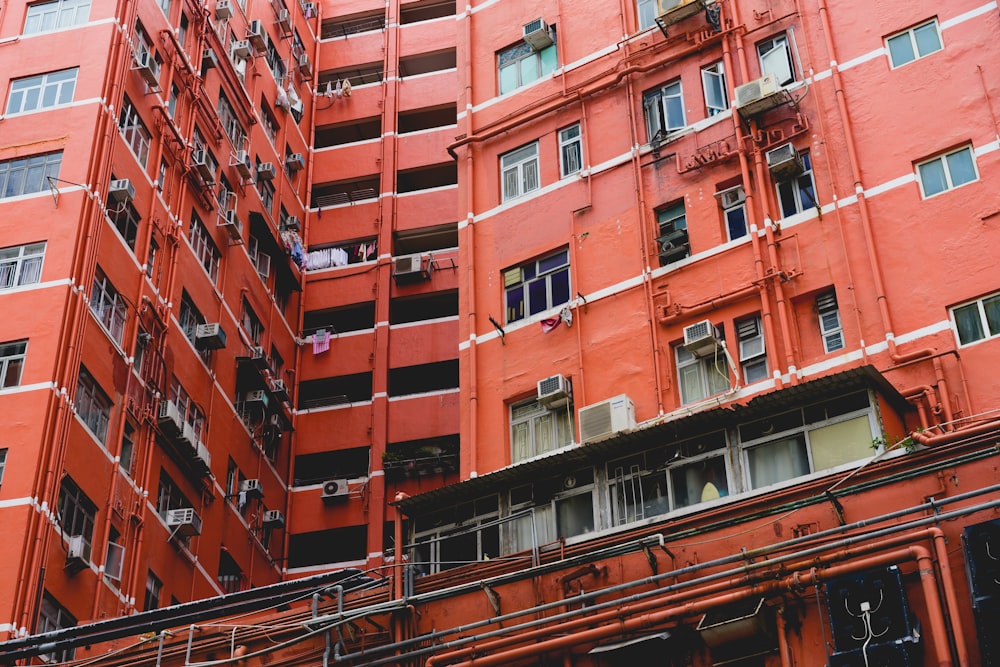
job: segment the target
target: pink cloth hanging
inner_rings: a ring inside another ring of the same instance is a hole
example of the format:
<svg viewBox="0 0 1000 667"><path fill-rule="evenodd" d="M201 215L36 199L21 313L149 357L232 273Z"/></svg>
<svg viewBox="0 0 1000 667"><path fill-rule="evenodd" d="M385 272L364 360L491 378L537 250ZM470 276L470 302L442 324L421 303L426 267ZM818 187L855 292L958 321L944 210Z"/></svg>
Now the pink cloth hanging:
<svg viewBox="0 0 1000 667"><path fill-rule="evenodd" d="M313 354L319 354L328 351L330 347L330 333L325 330L321 330L314 333L313 338Z"/></svg>

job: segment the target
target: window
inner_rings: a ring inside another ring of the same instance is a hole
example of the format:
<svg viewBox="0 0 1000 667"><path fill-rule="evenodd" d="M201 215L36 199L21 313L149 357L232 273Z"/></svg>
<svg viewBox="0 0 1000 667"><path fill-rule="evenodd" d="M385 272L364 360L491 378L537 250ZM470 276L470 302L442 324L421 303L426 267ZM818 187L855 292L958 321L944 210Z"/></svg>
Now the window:
<svg viewBox="0 0 1000 667"><path fill-rule="evenodd" d="M568 128L559 131L560 163L560 173L563 178L581 170L582 166L582 150L581 129L579 123Z"/></svg>
<svg viewBox="0 0 1000 667"><path fill-rule="evenodd" d="M790 45L786 34L780 34L757 44L757 50L760 62L761 75L773 74L779 85L783 86L795 81L795 72Z"/></svg>
<svg viewBox="0 0 1000 667"><path fill-rule="evenodd" d="M0 389L19 386L25 358L27 341L0 343Z"/></svg>
<svg viewBox="0 0 1000 667"><path fill-rule="evenodd" d="M121 345L127 311L127 305L124 299L115 289L101 269L98 266L93 284L90 305L91 311L117 344Z"/></svg>
<svg viewBox="0 0 1000 667"><path fill-rule="evenodd" d="M889 37L885 39L891 64L893 68L899 67L915 60L926 56L942 49L942 42L939 27L936 19L931 20Z"/></svg>
<svg viewBox="0 0 1000 667"><path fill-rule="evenodd" d="M273 41L267 38L267 48L265 56L272 74L279 87L284 85L286 70L284 62L277 50Z"/></svg>
<svg viewBox="0 0 1000 667"><path fill-rule="evenodd" d="M513 322L568 302L570 297L569 253L566 249L541 259L504 271L505 298L507 322Z"/></svg>
<svg viewBox="0 0 1000 667"><path fill-rule="evenodd" d="M168 100L167 111L171 118L174 118L177 108L177 103L180 95L180 91L177 85L173 83L171 83Z"/></svg>
<svg viewBox="0 0 1000 667"><path fill-rule="evenodd" d="M978 300L953 308L951 312L960 345L967 345L1000 335L1000 294L993 294Z"/></svg>
<svg viewBox="0 0 1000 667"><path fill-rule="evenodd" d="M156 255L159 245L155 238L151 238L146 262L145 271L148 278L152 280L154 272Z"/></svg>
<svg viewBox="0 0 1000 667"><path fill-rule="evenodd" d="M788 217L817 206L812 172L810 155L806 152L799 153L803 168L802 174L791 179L777 184L776 188L782 217Z"/></svg>
<svg viewBox="0 0 1000 667"><path fill-rule="evenodd" d="M247 249L251 262L254 266L258 274L266 285L270 275L271 265L271 256L269 255L260 248L260 243L256 236L251 234L248 240Z"/></svg>
<svg viewBox="0 0 1000 667"><path fill-rule="evenodd" d="M181 302L178 319L179 325L185 336L195 346L196 333L198 325L208 323L202 315L187 292L182 290ZM207 365L211 358L211 349L198 350L198 354Z"/></svg>
<svg viewBox="0 0 1000 667"><path fill-rule="evenodd" d="M680 392L682 404L692 404L729 389L730 379L726 364L724 351L717 348L715 352L701 357L697 357L682 346L675 347Z"/></svg>
<svg viewBox="0 0 1000 667"><path fill-rule="evenodd" d="M219 119L226 133L236 150L242 150L244 145L246 136L245 131L239 122L232 106L225 95L221 91L217 110Z"/></svg>
<svg viewBox="0 0 1000 667"><path fill-rule="evenodd" d="M145 168L149 157L151 136L136 109L129 99L125 96L119 119L119 128L121 135L135 157L143 168Z"/></svg>
<svg viewBox="0 0 1000 667"><path fill-rule="evenodd" d="M719 192L716 195L722 209L728 238L732 241L746 236L748 231L745 201L745 195L742 184Z"/></svg>
<svg viewBox="0 0 1000 667"><path fill-rule="evenodd" d="M89 19L90 0L55 0L48 2L42 2L29 5L27 11L24 29L24 34L31 34L79 25L85 23Z"/></svg>
<svg viewBox="0 0 1000 667"><path fill-rule="evenodd" d="M119 457L119 469L127 475L131 475L134 453L135 455L135 445L136 429L131 423L126 422L124 429Z"/></svg>
<svg viewBox="0 0 1000 667"><path fill-rule="evenodd" d="M656 244L661 267L688 257L690 253L690 245L687 230L685 204L681 201L656 211L659 233Z"/></svg>
<svg viewBox="0 0 1000 667"><path fill-rule="evenodd" d="M710 117L728 110L728 98L723 63L720 61L701 69L701 73L707 113Z"/></svg>
<svg viewBox="0 0 1000 667"><path fill-rule="evenodd" d="M557 66L557 52L555 43L537 51L531 46L524 42L520 42L497 53L498 71L499 95L503 95L529 84L554 71ZM551 28L553 39L555 35L555 27Z"/></svg>
<svg viewBox="0 0 1000 667"><path fill-rule="evenodd" d="M13 80L8 101L7 114L24 113L66 104L72 101L77 78L78 68L74 68L28 77Z"/></svg>
<svg viewBox="0 0 1000 667"><path fill-rule="evenodd" d="M510 406L512 462L516 463L569 445L574 442L574 432L572 404L568 404L558 407L548 407L541 404L536 399Z"/></svg>
<svg viewBox="0 0 1000 667"><path fill-rule="evenodd" d="M159 608L163 585L161 580L150 570L147 573L147 577L145 589L144 602L143 610L147 611Z"/></svg>
<svg viewBox="0 0 1000 667"><path fill-rule="evenodd" d="M179 489L174 481L161 469L160 477L157 496L157 511L160 516L165 519L168 512L173 509L191 508L194 507Z"/></svg>
<svg viewBox="0 0 1000 667"><path fill-rule="evenodd" d="M966 146L956 150L940 155L917 165L918 179L923 197L927 198L976 180L978 176L974 157L971 146Z"/></svg>
<svg viewBox="0 0 1000 667"><path fill-rule="evenodd" d="M259 346L264 330L261 321L251 306L248 300L245 297L242 302L242 307L241 324L246 332L250 337L254 344Z"/></svg>
<svg viewBox="0 0 1000 667"><path fill-rule="evenodd" d="M2 484L6 462L7 455L8 449L4 448L0 450L0 487Z"/></svg>
<svg viewBox="0 0 1000 667"><path fill-rule="evenodd" d="M538 143L535 142L500 156L500 160L502 187L502 201L507 201L521 196L539 188L539 166Z"/></svg>
<svg viewBox="0 0 1000 667"><path fill-rule="evenodd" d="M202 442L206 429L206 420L204 412L200 409L187 393L175 376L171 383L169 393L169 400L177 409L182 419L192 430L197 441Z"/></svg>
<svg viewBox="0 0 1000 667"><path fill-rule="evenodd" d="M868 393L859 392L738 426L738 431L749 474L749 488L755 489L868 458L872 455L873 418Z"/></svg>
<svg viewBox="0 0 1000 667"><path fill-rule="evenodd" d="M41 192L49 188L49 178L58 178L62 155L62 151L0 161L0 199Z"/></svg>
<svg viewBox="0 0 1000 667"><path fill-rule="evenodd" d="M414 527L416 547L409 557L422 573L435 573L500 555L500 531L496 521L499 516L498 498L494 495L463 503L414 520Z"/></svg>
<svg viewBox="0 0 1000 667"><path fill-rule="evenodd" d="M62 534L66 537L80 536L83 540L83 559L89 561L92 551L92 540L97 508L68 475L61 480L58 504L58 519Z"/></svg>
<svg viewBox="0 0 1000 667"><path fill-rule="evenodd" d="M534 536L532 532L532 520L529 514L509 522L505 526L506 537L505 542L509 547L509 552L525 550L535 545L541 545L553 542L561 538L569 538L588 533L595 529L594 484L594 472L592 468L583 468L551 480L515 488L510 490L510 506L512 514L533 508L534 518Z"/></svg>
<svg viewBox="0 0 1000 667"><path fill-rule="evenodd" d="M204 225L193 211L189 232L189 242L196 257L207 273L214 284L217 280L219 267L221 260L221 254Z"/></svg>
<svg viewBox="0 0 1000 667"><path fill-rule="evenodd" d="M262 97L261 104L261 111L260 116L262 128L272 144L275 144L277 134L279 127L278 122L266 101ZM286 145L286 153L288 152Z"/></svg>
<svg viewBox="0 0 1000 667"><path fill-rule="evenodd" d="M261 199L264 210L271 216L272 213L275 191L275 186L273 182L262 175L260 168L262 164L258 156L255 156L255 171L256 175L255 182L255 187Z"/></svg>
<svg viewBox="0 0 1000 667"><path fill-rule="evenodd" d="M843 349L845 345L838 305L835 292L831 291L820 295L816 299L816 306L819 322L820 330L825 352L828 353Z"/></svg>
<svg viewBox="0 0 1000 667"><path fill-rule="evenodd" d="M216 175L218 171L218 164L217 160L205 142L200 130L196 127L193 133L192 140L194 151L200 151L203 157L206 170L209 175L207 179L203 177L206 183L214 183Z"/></svg>
<svg viewBox="0 0 1000 667"><path fill-rule="evenodd" d="M649 141L653 141L655 137L661 137L672 132L682 129L686 126L683 95L680 81L674 81L661 88L644 93L643 102L647 128L647 134Z"/></svg>
<svg viewBox="0 0 1000 667"><path fill-rule="evenodd" d="M45 251L45 242L4 248L0 248L0 290L40 282L41 269Z"/></svg>
<svg viewBox="0 0 1000 667"><path fill-rule="evenodd" d="M103 444L106 438L112 403L90 374L81 366L78 382L75 403L75 407L77 414L90 430Z"/></svg>
<svg viewBox="0 0 1000 667"><path fill-rule="evenodd" d="M116 202L109 197L106 206L106 211L109 219L129 248L134 251L135 247L140 219L139 213L130 202Z"/></svg>
<svg viewBox="0 0 1000 667"><path fill-rule="evenodd" d="M42 598L36 630L36 634L43 634L66 628L77 626L77 620L45 590ZM63 663L73 661L76 649L70 648L39 655L45 662L56 662Z"/></svg>
<svg viewBox="0 0 1000 667"><path fill-rule="evenodd" d="M760 317L754 317L749 319L736 322L735 326L739 342L740 363L745 383L750 384L767 379L768 371L764 340Z"/></svg>

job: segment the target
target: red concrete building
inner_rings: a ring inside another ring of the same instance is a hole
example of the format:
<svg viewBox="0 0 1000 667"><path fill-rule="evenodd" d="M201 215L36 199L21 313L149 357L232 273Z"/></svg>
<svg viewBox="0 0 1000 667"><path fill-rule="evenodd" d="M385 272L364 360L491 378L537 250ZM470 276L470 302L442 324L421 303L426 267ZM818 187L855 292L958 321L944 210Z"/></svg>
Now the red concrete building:
<svg viewBox="0 0 1000 667"><path fill-rule="evenodd" d="M14 639L2 646L9 660L84 647L98 664L208 664L615 665L648 659L671 665L991 665L1000 660L991 624L1000 608L998 490L1000 291L991 251L1000 246L993 181L998 170L996 4L975 0L883 6L822 0L541 3L506 0L466 5L322 6L316 96L307 100L317 127L303 248L305 273L293 401L287 567L303 603L290 602L292 580L259 589L253 618L236 617L249 592L140 615ZM13 369L32 360L16 347L28 334L5 335ZM268 409L284 416L265 385Z"/></svg>

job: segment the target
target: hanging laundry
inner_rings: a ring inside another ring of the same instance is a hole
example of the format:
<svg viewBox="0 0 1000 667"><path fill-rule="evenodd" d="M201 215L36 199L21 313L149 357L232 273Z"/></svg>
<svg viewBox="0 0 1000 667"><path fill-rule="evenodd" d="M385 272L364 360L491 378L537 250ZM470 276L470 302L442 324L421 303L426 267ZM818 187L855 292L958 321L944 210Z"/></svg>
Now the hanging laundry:
<svg viewBox="0 0 1000 667"><path fill-rule="evenodd" d="M562 323L562 319L559 317L555 317L544 319L540 321L541 327L544 333L548 333L555 329Z"/></svg>
<svg viewBox="0 0 1000 667"><path fill-rule="evenodd" d="M565 323L567 327L571 327L573 320L573 314L570 308L567 306L560 311L560 319Z"/></svg>
<svg viewBox="0 0 1000 667"><path fill-rule="evenodd" d="M352 88L349 79L344 79L343 83L338 92L338 96L342 95L344 97L350 97Z"/></svg>
<svg viewBox="0 0 1000 667"><path fill-rule="evenodd" d="M313 334L313 351L314 355L328 351L330 347L330 332L322 329Z"/></svg>
<svg viewBox="0 0 1000 667"><path fill-rule="evenodd" d="M340 98L342 95L342 83L340 79L339 78L336 82L335 87L335 91L336 97Z"/></svg>

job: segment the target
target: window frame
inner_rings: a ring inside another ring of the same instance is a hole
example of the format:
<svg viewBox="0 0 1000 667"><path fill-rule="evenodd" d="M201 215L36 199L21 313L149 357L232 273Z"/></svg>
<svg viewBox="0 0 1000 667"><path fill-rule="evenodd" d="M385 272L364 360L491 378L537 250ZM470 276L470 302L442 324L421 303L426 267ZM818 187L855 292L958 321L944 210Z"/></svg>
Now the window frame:
<svg viewBox="0 0 1000 667"><path fill-rule="evenodd" d="M92 555L92 542L96 523L97 507L74 481L69 475L64 475L60 481L60 485L57 509L57 516L61 532L66 537L81 536L84 546L82 558L89 563Z"/></svg>
<svg viewBox="0 0 1000 667"><path fill-rule="evenodd" d="M760 41L756 43L755 48L757 53L761 76L765 76L773 73L779 85L783 87L794 84L798 81L798 77L794 55L792 51L792 43L787 32L782 32ZM777 53L779 49L783 49L785 58L782 64L787 65L788 79L778 75L782 73L771 65L770 55Z"/></svg>
<svg viewBox="0 0 1000 667"><path fill-rule="evenodd" d="M501 201L503 203L522 197L529 193L540 189L540 161L539 142L536 140L504 153L499 156L500 171ZM508 190L508 183L517 187ZM533 165L533 173L528 169L529 165ZM512 174L515 180L508 180ZM523 156L518 155L523 152Z"/></svg>
<svg viewBox="0 0 1000 667"><path fill-rule="evenodd" d="M18 157L0 161L0 201L11 198L39 193L47 191L50 187L48 178L58 179L61 166L63 151L48 152Z"/></svg>
<svg viewBox="0 0 1000 667"><path fill-rule="evenodd" d="M78 624L78 620L46 590L43 594L39 609L35 632L39 634L44 634L58 630L74 627ZM73 661L75 657L75 647L61 650L55 649L51 652L39 655L43 661L64 663Z"/></svg>
<svg viewBox="0 0 1000 667"><path fill-rule="evenodd" d="M644 93L643 98L643 109L646 122L647 138L649 142L654 141L660 131L667 137L682 131L688 127L685 106L683 88L681 79L677 78ZM679 108L673 108L673 101L679 101ZM680 117L678 125L676 116L679 110Z"/></svg>
<svg viewBox="0 0 1000 667"><path fill-rule="evenodd" d="M101 268L97 267L93 283L89 304L90 311L112 339L120 348L123 340L128 309L128 304L115 288Z"/></svg>
<svg viewBox="0 0 1000 667"><path fill-rule="evenodd" d="M74 397L74 408L77 415L87 428L100 442L104 447L107 437L113 403L94 378L85 368L81 366L78 379L76 393Z"/></svg>
<svg viewBox="0 0 1000 667"><path fill-rule="evenodd" d="M511 403L508 409L508 422L511 452L511 463L516 464L550 452L556 451L575 443L575 427L572 400L561 406L548 406L540 404L537 398ZM517 430L521 425L525 425L524 451L519 454L517 440ZM539 428L546 428L552 446L542 449L540 443ZM548 417L548 424L540 424L541 419Z"/></svg>
<svg viewBox="0 0 1000 667"><path fill-rule="evenodd" d="M581 123L576 123L558 131L560 170L561 179L579 172L583 169L583 152ZM575 166L571 164L572 160L567 157L571 157L576 161ZM575 135L571 134L575 131Z"/></svg>
<svg viewBox="0 0 1000 667"><path fill-rule="evenodd" d="M193 210L189 230L188 241L192 251L214 286L217 283L221 261L221 253L207 228Z"/></svg>
<svg viewBox="0 0 1000 667"><path fill-rule="evenodd" d="M123 101L118 122L119 132L132 154L143 169L147 167L150 151L152 136L137 109L126 95Z"/></svg>
<svg viewBox="0 0 1000 667"><path fill-rule="evenodd" d="M22 34L26 35L43 33L77 26L88 22L91 4L91 0L52 0L48 2L41 2L28 4ZM42 24L36 28L30 25L33 19L37 19ZM45 25L48 17L54 17L54 25ZM85 10L86 15L81 18L79 11ZM63 21L67 15L71 17L69 21ZM51 11L41 11L48 7Z"/></svg>
<svg viewBox="0 0 1000 667"><path fill-rule="evenodd" d="M791 179L775 183L776 196L782 219L802 213L812 208L820 209L817 198L814 175L809 151L800 151L799 155L803 166L803 172ZM804 195L810 200L805 202Z"/></svg>
<svg viewBox="0 0 1000 667"><path fill-rule="evenodd" d="M960 347L966 347L1000 337L1000 292L995 292L976 299L964 302L949 308L949 316L955 337ZM958 316L959 311L965 311L974 306L977 316L976 320L978 337L968 340L964 340ZM994 319L991 323L990 313L986 312L988 307L995 309Z"/></svg>
<svg viewBox="0 0 1000 667"><path fill-rule="evenodd" d="M824 352L829 353L843 350L846 346L842 320L839 310L839 305L834 290L820 294L816 298L816 309L821 338L823 342ZM831 344L833 339L839 339L839 345Z"/></svg>
<svg viewBox="0 0 1000 667"><path fill-rule="evenodd" d="M890 69L896 69L936 53L944 49L943 37L937 17L927 20L895 33L884 38L885 51L890 65ZM920 53L920 43L917 37L917 31L928 26L933 26L937 44L935 49ZM908 36L907 42L910 49L910 58L904 62L896 63L893 54L891 42Z"/></svg>
<svg viewBox="0 0 1000 667"><path fill-rule="evenodd" d="M568 303L572 297L572 291L570 267L570 257L568 247L542 257L542 258L517 265L503 272L504 284L505 322L510 323L528 319L546 311ZM545 281L545 306L537 309L531 302L532 286L541 281ZM553 280L565 272L566 289L565 300L556 302L560 295L553 293ZM515 300L513 304L520 304L521 314L512 313L513 305L511 299L520 287L521 293L520 300ZM518 271L518 279L514 279L513 271ZM563 261L559 261L560 256L564 256ZM525 277L526 270L531 275Z"/></svg>
<svg viewBox="0 0 1000 667"><path fill-rule="evenodd" d="M9 341L0 343L0 390L7 389L20 386L26 357L27 339L18 341ZM16 375L12 382L11 377Z"/></svg>
<svg viewBox="0 0 1000 667"><path fill-rule="evenodd" d="M707 117L712 117L724 113L729 110L728 90L726 84L726 76L723 61L719 60L701 68L701 78ZM721 97L722 106L713 103L709 96L710 89Z"/></svg>
<svg viewBox="0 0 1000 667"><path fill-rule="evenodd" d="M536 50L525 42L521 41L496 52L497 91L500 96L510 94L539 80L557 70L559 66L555 26L549 26L552 31L553 40L552 44L540 50ZM513 73L513 79L505 78L505 72ZM531 65L535 66L533 72L526 71ZM524 78L528 76L534 78Z"/></svg>
<svg viewBox="0 0 1000 667"><path fill-rule="evenodd" d="M697 357L681 345L676 345L674 354L677 373L678 391L681 405L688 405L697 403L722 393L730 389L732 380L729 367L726 362L725 353L719 350L713 355L709 356ZM688 374L690 368L697 368L699 388L697 395L687 395L691 392L689 386L684 379L695 377ZM726 384L713 384L713 380L720 383L722 377Z"/></svg>
<svg viewBox="0 0 1000 667"><path fill-rule="evenodd" d="M740 369L745 383L750 384L765 381L769 378L768 362L762 321L759 315L748 318L744 318L733 323L737 336L739 352Z"/></svg>
<svg viewBox="0 0 1000 667"><path fill-rule="evenodd" d="M927 199L941 195L968 184L978 182L980 178L974 148L970 142L958 148L945 151L914 164L917 182L923 199ZM966 152L968 153L974 177L961 183L955 184L952 174L951 164L947 158ZM941 172L944 177L944 188L928 195L925 185L924 173L923 169L939 161L942 166Z"/></svg>
<svg viewBox="0 0 1000 667"><path fill-rule="evenodd" d="M6 114L7 116L27 114L65 106L72 104L79 71L79 67L73 67L15 79L11 79ZM25 108L32 90L37 91L35 98L35 107ZM70 73L72 79L58 79L53 82L51 78ZM46 95L51 90L55 91L53 100L46 104ZM19 100L19 110L12 109L15 99ZM68 99L64 99L66 94L68 88Z"/></svg>
<svg viewBox="0 0 1000 667"><path fill-rule="evenodd" d="M691 246L686 217L686 201L682 199L657 208L654 212L656 216L657 228L657 236L655 240L656 252L661 267L681 261L691 256ZM683 247L687 249L682 257L672 258L663 257L667 252L676 247ZM679 245L674 245L674 240L680 241L681 237L685 240ZM670 243L671 247L667 250L663 250L666 243ZM673 239L677 232L685 232Z"/></svg>
<svg viewBox="0 0 1000 667"><path fill-rule="evenodd" d="M0 291L27 285L35 284L40 282L46 247L46 241L0 248ZM17 255L13 254L16 249Z"/></svg>

